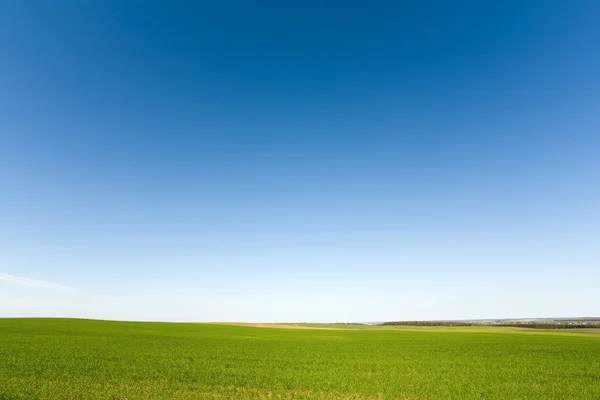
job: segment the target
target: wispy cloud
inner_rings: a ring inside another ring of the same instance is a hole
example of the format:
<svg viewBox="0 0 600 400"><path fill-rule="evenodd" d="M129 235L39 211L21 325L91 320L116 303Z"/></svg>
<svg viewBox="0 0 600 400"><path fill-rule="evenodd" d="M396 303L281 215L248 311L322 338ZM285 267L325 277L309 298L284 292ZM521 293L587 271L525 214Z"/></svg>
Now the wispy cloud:
<svg viewBox="0 0 600 400"><path fill-rule="evenodd" d="M5 273L0 273L0 281L2 281L18 285L38 288L58 290L73 292L76 292L76 289L60 284L52 282L34 279L29 278L25 277L17 276Z"/></svg>

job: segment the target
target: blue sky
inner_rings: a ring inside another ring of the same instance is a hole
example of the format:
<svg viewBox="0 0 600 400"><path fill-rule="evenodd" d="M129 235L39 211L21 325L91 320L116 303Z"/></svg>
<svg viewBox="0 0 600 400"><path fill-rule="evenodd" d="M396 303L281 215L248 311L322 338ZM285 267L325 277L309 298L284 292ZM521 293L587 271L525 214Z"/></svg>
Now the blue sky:
<svg viewBox="0 0 600 400"><path fill-rule="evenodd" d="M0 16L0 316L69 316L117 319L193 321L358 321L600 315L600 99L600 6L584 1L426 2L207 2L71 1L7 1Z"/></svg>

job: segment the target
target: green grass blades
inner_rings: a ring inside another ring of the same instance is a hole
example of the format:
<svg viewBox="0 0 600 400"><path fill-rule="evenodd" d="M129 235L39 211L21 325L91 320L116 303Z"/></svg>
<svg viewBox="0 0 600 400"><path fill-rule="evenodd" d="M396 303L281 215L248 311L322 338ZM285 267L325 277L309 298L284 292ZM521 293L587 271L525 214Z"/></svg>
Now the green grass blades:
<svg viewBox="0 0 600 400"><path fill-rule="evenodd" d="M142 323L52 319L0 319L0 399L348 399L600 399L600 335L569 333L532 332L506 329L402 329L311 330L275 329L207 324Z"/></svg>

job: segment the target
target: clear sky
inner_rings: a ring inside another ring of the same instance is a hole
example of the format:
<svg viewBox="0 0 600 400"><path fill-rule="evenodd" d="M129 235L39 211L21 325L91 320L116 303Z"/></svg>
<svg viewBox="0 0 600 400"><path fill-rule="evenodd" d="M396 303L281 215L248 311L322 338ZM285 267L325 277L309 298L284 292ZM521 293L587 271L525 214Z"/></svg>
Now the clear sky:
<svg viewBox="0 0 600 400"><path fill-rule="evenodd" d="M69 316L117 319L209 321L363 321L600 315L600 3L592 1L298 1L37 1L5 1L0 12L0 316Z"/></svg>

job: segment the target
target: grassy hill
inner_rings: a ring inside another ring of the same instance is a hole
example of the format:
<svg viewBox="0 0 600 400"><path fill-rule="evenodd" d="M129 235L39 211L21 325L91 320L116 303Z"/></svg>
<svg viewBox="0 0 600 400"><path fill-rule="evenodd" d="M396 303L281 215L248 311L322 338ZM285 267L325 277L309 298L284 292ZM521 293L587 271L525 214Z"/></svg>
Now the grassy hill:
<svg viewBox="0 0 600 400"><path fill-rule="evenodd" d="M572 333L527 331L508 328L407 328L401 327L324 330L267 328L210 324L145 323L58 319L0 319L0 399L297 399L525 399L600 399L600 335Z"/></svg>

